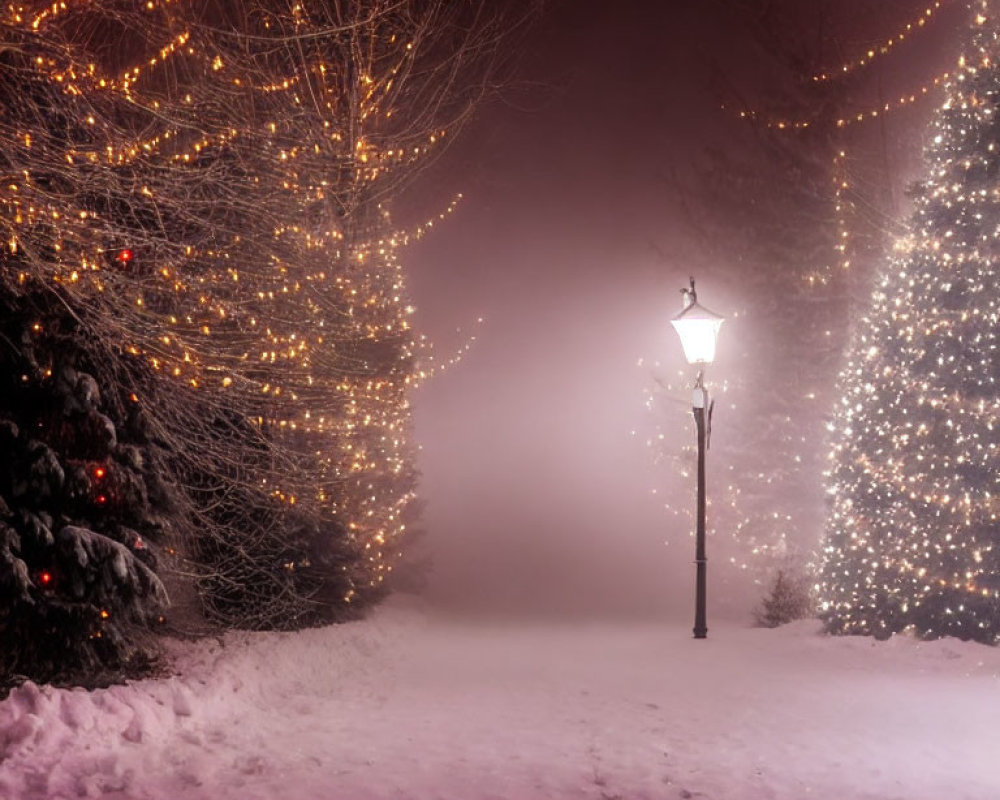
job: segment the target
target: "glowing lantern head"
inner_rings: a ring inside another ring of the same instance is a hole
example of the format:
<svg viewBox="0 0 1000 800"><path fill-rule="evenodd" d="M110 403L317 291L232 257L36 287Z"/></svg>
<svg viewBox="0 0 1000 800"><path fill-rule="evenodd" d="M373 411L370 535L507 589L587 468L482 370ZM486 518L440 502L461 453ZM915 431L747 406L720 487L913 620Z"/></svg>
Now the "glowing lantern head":
<svg viewBox="0 0 1000 800"><path fill-rule="evenodd" d="M692 278L690 289L684 289L684 308L671 321L680 338L686 359L691 364L709 364L714 361L718 334L724 318L700 305L697 301Z"/></svg>

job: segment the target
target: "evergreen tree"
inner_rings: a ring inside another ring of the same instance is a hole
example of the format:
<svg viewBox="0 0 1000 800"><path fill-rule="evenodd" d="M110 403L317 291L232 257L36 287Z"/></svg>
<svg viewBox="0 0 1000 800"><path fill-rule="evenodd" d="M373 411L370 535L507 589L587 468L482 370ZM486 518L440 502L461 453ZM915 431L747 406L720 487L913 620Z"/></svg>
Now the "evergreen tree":
<svg viewBox="0 0 1000 800"><path fill-rule="evenodd" d="M0 679L5 683L25 678L92 683L146 671L157 658L150 633L162 620L168 596L155 570L168 535L169 494L158 478L163 459L145 435L141 411L128 397L103 396L77 337L77 324L50 292L38 290L0 298L0 453L4 454L0 470Z"/></svg>
<svg viewBox="0 0 1000 800"><path fill-rule="evenodd" d="M774 628L801 619L813 616L815 612L815 604L808 575L792 566L788 568L777 568L759 605L753 612L755 624L760 627Z"/></svg>
<svg viewBox="0 0 1000 800"><path fill-rule="evenodd" d="M923 637L953 636L993 643L1000 639L1000 451L998 387L1000 372L1000 287L997 263L1000 254L1000 27L988 2L975 2L971 39L947 89L947 98L935 116L926 147L927 176L916 188L910 235L901 241L879 275L868 313L859 321L841 377L842 395L832 422L831 513L829 517L821 580L822 607L830 631L885 636L908 629Z"/></svg>

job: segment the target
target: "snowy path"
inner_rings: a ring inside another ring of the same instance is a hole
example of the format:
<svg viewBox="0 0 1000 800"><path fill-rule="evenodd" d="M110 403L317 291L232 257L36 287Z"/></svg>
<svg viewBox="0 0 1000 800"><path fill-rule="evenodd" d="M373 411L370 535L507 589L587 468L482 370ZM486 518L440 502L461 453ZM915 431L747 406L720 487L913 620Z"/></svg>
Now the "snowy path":
<svg viewBox="0 0 1000 800"><path fill-rule="evenodd" d="M371 798L466 800L539 798L773 800L997 800L1000 796L1000 650L952 641L919 643L900 638L887 643L816 636L814 622L771 631L714 626L707 641L695 642L682 627L645 625L469 625L430 620L417 611L387 607L365 622L297 634L240 636L176 647L181 676L89 693L23 687L0 705L0 798L6 800L100 797L116 800L367 800Z"/></svg>

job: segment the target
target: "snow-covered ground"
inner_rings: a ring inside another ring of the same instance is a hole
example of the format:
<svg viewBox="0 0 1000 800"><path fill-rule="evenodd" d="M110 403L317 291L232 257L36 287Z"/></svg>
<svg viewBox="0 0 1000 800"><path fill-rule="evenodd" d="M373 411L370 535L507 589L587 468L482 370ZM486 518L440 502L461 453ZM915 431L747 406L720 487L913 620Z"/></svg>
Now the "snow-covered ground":
<svg viewBox="0 0 1000 800"><path fill-rule="evenodd" d="M648 624L498 624L445 621L394 601L363 622L292 634L238 634L219 641L172 645L178 675L90 693L24 686L0 704L0 799L19 800L89 797L170 800L358 800L400 798L455 800L562 798L747 800L821 798L829 800L997 800L1000 796L1000 650L949 640L928 643L823 637L813 621L770 631L715 624L707 641L694 641L686 627Z"/></svg>

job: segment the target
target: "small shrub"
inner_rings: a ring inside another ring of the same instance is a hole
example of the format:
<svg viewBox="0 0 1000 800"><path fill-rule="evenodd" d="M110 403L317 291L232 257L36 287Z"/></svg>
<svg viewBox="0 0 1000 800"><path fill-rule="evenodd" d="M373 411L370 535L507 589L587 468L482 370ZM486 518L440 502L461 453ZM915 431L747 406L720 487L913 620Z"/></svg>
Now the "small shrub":
<svg viewBox="0 0 1000 800"><path fill-rule="evenodd" d="M791 574L788 569L779 568L769 586L767 593L753 613L756 625L760 627L774 628L793 621L813 616L815 612L815 601L806 576Z"/></svg>

